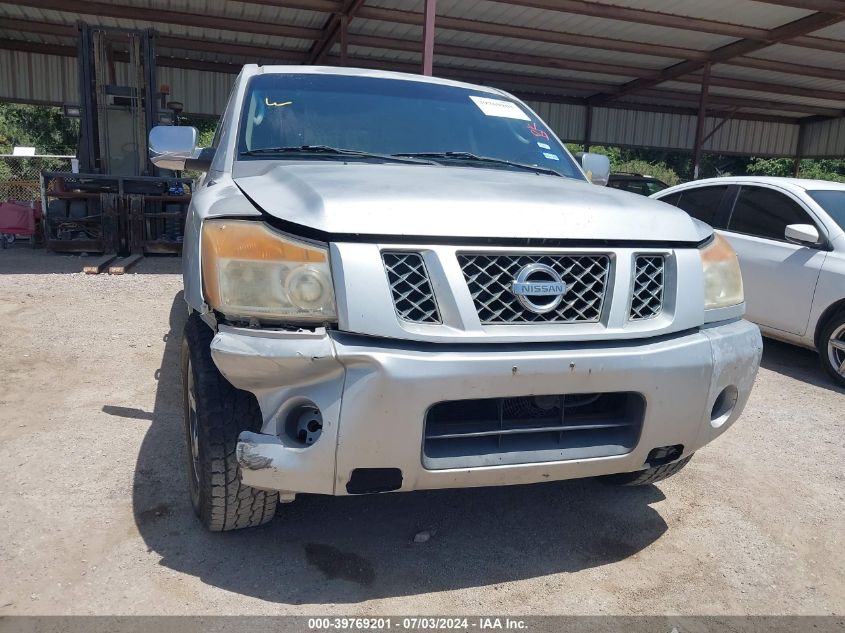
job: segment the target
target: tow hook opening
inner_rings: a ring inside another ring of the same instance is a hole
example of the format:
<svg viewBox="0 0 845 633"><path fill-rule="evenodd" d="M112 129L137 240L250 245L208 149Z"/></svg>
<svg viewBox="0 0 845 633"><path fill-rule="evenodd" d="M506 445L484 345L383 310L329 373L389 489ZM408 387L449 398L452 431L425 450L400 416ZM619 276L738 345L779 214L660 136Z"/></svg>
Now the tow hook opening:
<svg viewBox="0 0 845 633"><path fill-rule="evenodd" d="M711 418L710 423L713 428L718 428L726 422L732 413L738 400L738 389L733 385L729 385L720 392L715 401L711 413Z"/></svg>
<svg viewBox="0 0 845 633"><path fill-rule="evenodd" d="M293 441L296 445L305 447L313 445L320 437L323 429L323 420L321 411L317 406L310 402L295 406L288 414L285 425L285 432L289 439Z"/></svg>
<svg viewBox="0 0 845 633"><path fill-rule="evenodd" d="M683 453L684 445L671 445L652 449L648 454L645 466L651 468L670 463L680 458Z"/></svg>

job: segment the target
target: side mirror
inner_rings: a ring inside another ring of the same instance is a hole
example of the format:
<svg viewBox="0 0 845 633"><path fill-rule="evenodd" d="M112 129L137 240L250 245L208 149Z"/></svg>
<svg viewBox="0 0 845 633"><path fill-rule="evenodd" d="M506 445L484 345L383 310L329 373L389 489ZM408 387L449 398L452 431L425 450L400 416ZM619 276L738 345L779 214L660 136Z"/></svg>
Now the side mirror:
<svg viewBox="0 0 845 633"><path fill-rule="evenodd" d="M604 155L591 153L584 153L580 155L582 167L588 178L594 184L604 186L608 184L610 173L610 162L608 157Z"/></svg>
<svg viewBox="0 0 845 633"><path fill-rule="evenodd" d="M808 246L816 246L820 244L820 236L818 230L814 225L808 224L794 224L785 226L785 239L791 242Z"/></svg>
<svg viewBox="0 0 845 633"><path fill-rule="evenodd" d="M213 157L213 149L197 147L198 132L196 128L187 126L156 126L149 133L149 144L150 160L159 168L180 171L187 168L205 171L209 168Z"/></svg>

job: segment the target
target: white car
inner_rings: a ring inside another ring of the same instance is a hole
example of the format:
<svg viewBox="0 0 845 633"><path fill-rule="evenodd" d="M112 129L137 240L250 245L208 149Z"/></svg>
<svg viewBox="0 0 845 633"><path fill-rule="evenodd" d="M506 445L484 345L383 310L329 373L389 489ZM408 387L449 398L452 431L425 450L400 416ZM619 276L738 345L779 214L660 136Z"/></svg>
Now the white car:
<svg viewBox="0 0 845 633"><path fill-rule="evenodd" d="M745 288L747 308L746 318L758 324L764 335L817 350L825 370L840 384L845 384L845 184L817 180L771 177L723 177L686 183L659 192L652 197L679 207L694 217L712 226L729 240L739 257Z"/></svg>

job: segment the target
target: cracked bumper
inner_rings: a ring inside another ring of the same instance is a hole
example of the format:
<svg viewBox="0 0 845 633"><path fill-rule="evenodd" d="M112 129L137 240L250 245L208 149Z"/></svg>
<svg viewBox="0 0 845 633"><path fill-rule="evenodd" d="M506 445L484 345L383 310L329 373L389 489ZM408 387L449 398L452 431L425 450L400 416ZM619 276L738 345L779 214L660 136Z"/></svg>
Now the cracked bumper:
<svg viewBox="0 0 845 633"><path fill-rule="evenodd" d="M215 364L233 385L256 394L265 420L261 433L242 433L236 450L244 483L255 487L292 492L343 494L354 468L399 468L402 472L401 490L516 484L594 476L641 469L652 448L682 443L686 456L724 432L741 415L756 376L763 347L758 327L742 320L659 339L601 344L532 345L528 350L502 345L426 345L321 331L304 333L274 332L221 327L211 346ZM435 470L427 470L421 463L425 413L432 404L447 400L611 391L633 391L642 394L646 404L641 434L636 446L627 454L603 458ZM314 403L323 414L323 433L313 445L301 448L285 438L284 422L292 408L306 402ZM732 385L738 390L737 402L730 415L711 423L711 410L721 390Z"/></svg>

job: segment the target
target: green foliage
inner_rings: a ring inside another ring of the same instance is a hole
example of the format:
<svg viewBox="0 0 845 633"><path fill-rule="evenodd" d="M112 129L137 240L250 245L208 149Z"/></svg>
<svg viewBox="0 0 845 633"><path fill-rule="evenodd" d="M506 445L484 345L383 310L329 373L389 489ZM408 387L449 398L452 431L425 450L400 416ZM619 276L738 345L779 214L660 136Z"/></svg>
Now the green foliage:
<svg viewBox="0 0 845 633"><path fill-rule="evenodd" d="M635 160L622 161L613 165L613 171L631 173L645 175L658 179L669 185L679 184L682 181L676 172L662 162L651 163L644 160L634 159Z"/></svg>
<svg viewBox="0 0 845 633"><path fill-rule="evenodd" d="M803 159L800 164L799 177L803 178L816 179L841 182L845 182L845 160L819 159L821 160ZM794 162L790 159L776 159L752 158L748 166L748 173L756 175L777 176L794 176Z"/></svg>
<svg viewBox="0 0 845 633"><path fill-rule="evenodd" d="M207 147L211 146L214 134L218 123L218 119L214 117L206 117L187 115L180 115L180 125L191 126L196 127L199 133L198 142L198 147Z"/></svg>
<svg viewBox="0 0 845 633"><path fill-rule="evenodd" d="M0 153L11 153L14 146L35 146L37 154L52 154L75 155L79 136L79 119L68 118L63 115L61 108L48 106L5 103L0 103Z"/></svg>

